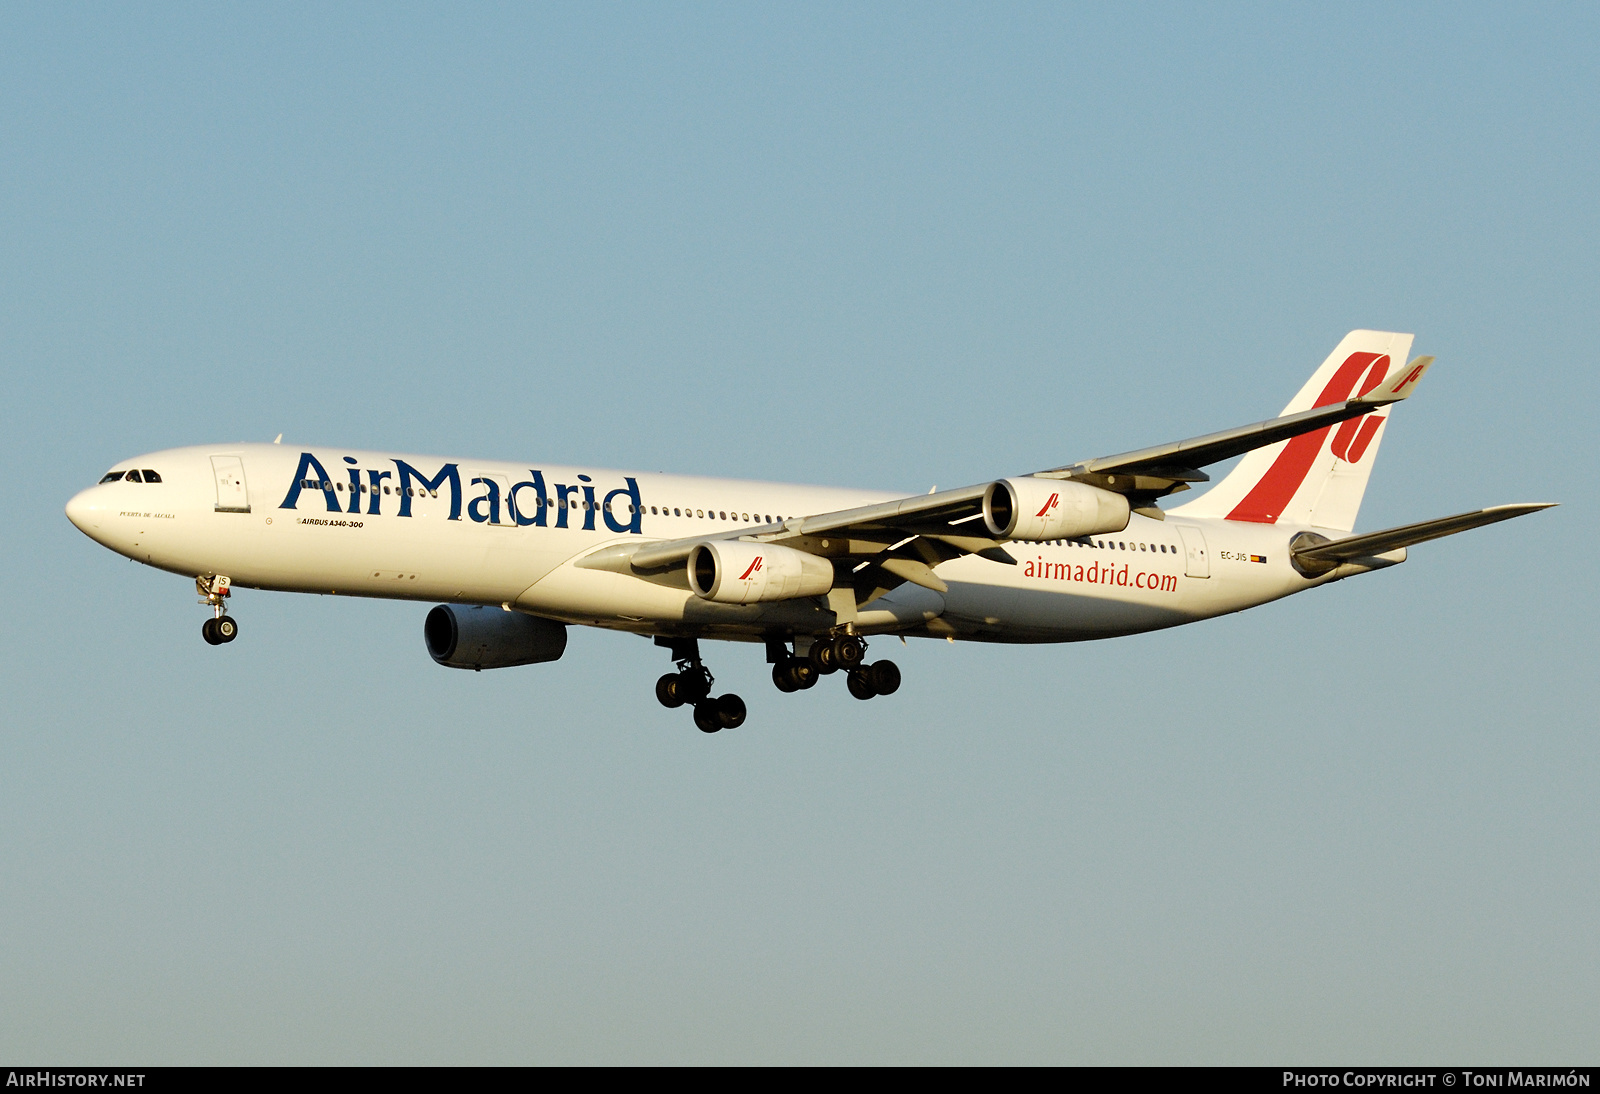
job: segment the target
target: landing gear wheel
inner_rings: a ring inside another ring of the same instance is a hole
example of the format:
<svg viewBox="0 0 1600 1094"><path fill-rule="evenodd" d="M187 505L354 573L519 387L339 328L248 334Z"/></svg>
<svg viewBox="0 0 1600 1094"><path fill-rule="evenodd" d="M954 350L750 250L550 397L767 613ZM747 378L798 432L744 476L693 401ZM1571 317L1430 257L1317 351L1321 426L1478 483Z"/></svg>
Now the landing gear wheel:
<svg viewBox="0 0 1600 1094"><path fill-rule="evenodd" d="M215 645L221 644L225 640L218 636L216 626L218 620L214 618L210 618L205 620L202 626L202 635L204 639L208 644Z"/></svg>
<svg viewBox="0 0 1600 1094"><path fill-rule="evenodd" d="M789 658L773 665L772 675L775 686L781 691L789 693L813 687L819 678L819 670L808 660L796 658Z"/></svg>
<svg viewBox="0 0 1600 1094"><path fill-rule="evenodd" d="M747 715L746 705L740 696L730 693L713 700L721 728L734 729L743 724Z"/></svg>
<svg viewBox="0 0 1600 1094"><path fill-rule="evenodd" d="M792 674L800 689L805 690L814 687L820 678L819 672L811 662L797 659L792 664Z"/></svg>
<svg viewBox="0 0 1600 1094"><path fill-rule="evenodd" d="M832 644L832 660L840 669L853 670L862 665L865 653L865 645L857 637L845 635L835 639Z"/></svg>
<svg viewBox="0 0 1600 1094"><path fill-rule="evenodd" d="M827 641L817 641L812 646L808 655L808 661L819 675L827 675L837 671L838 665L834 659L832 643Z"/></svg>
<svg viewBox="0 0 1600 1094"><path fill-rule="evenodd" d="M221 616L213 620L213 631L220 643L229 643L237 637L238 631L237 622L230 616Z"/></svg>
<svg viewBox="0 0 1600 1094"><path fill-rule="evenodd" d="M684 704L686 700L680 692L680 675L676 673L668 673L660 677L656 683L655 691L658 701L665 707L670 709L678 707Z"/></svg>
<svg viewBox="0 0 1600 1094"><path fill-rule="evenodd" d="M868 700L879 694L874 686L870 672L863 669L854 669L847 674L847 688L851 695L860 700Z"/></svg>
<svg viewBox="0 0 1600 1094"><path fill-rule="evenodd" d="M694 723L704 733L715 733L724 728L717 702L707 700L697 703L694 708Z"/></svg>
<svg viewBox="0 0 1600 1094"><path fill-rule="evenodd" d="M711 680L709 673L702 667L695 668L691 667L678 674L678 692L682 697L684 702L699 703L706 699L710 692Z"/></svg>
<svg viewBox="0 0 1600 1094"><path fill-rule="evenodd" d="M889 695L897 691L901 683L901 673L896 664L889 660L881 660L866 667L865 671L870 675L872 685L878 695Z"/></svg>

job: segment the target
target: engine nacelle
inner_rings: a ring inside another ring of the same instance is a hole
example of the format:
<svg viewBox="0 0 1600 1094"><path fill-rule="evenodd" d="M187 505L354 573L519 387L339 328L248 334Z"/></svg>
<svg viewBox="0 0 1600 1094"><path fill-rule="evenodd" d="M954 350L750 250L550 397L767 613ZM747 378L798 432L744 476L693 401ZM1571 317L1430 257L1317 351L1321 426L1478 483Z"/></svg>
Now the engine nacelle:
<svg viewBox="0 0 1600 1094"><path fill-rule="evenodd" d="M998 538L1035 542L1123 531L1130 521L1130 506L1127 498L1121 494L1076 482L1028 477L999 480L989 485L983 497L984 522L990 534Z"/></svg>
<svg viewBox="0 0 1600 1094"><path fill-rule="evenodd" d="M824 595L833 587L834 568L828 560L791 548L773 544L719 540L695 545L687 560L690 587L701 598L721 603L740 604Z"/></svg>
<svg viewBox="0 0 1600 1094"><path fill-rule="evenodd" d="M558 660L564 652L567 641L567 625L517 612L479 606L439 605L431 610L425 620L424 634L428 652L437 663L453 668L476 669L516 666Z"/></svg>

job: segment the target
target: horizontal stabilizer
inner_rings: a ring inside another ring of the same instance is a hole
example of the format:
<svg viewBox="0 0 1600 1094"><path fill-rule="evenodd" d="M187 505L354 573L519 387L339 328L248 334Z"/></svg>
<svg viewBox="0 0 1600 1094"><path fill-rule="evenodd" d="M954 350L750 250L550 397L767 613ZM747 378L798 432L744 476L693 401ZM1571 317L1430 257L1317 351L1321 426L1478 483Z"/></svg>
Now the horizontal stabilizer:
<svg viewBox="0 0 1600 1094"><path fill-rule="evenodd" d="M1292 554L1296 562L1327 565L1368 557L1516 517L1551 507L1557 503L1523 503L1498 506L1295 549Z"/></svg>

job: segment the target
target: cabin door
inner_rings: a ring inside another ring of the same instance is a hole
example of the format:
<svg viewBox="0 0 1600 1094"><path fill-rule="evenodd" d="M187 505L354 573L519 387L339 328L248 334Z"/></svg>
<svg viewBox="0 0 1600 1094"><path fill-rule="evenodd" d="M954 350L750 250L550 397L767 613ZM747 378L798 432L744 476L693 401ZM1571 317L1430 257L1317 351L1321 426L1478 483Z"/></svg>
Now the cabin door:
<svg viewBox="0 0 1600 1094"><path fill-rule="evenodd" d="M1205 538L1199 526L1175 525L1185 545L1185 572L1188 577L1209 578L1209 562Z"/></svg>
<svg viewBox="0 0 1600 1094"><path fill-rule="evenodd" d="M213 466L216 491L215 511L229 513L251 513L242 461L238 456L213 455L210 460Z"/></svg>

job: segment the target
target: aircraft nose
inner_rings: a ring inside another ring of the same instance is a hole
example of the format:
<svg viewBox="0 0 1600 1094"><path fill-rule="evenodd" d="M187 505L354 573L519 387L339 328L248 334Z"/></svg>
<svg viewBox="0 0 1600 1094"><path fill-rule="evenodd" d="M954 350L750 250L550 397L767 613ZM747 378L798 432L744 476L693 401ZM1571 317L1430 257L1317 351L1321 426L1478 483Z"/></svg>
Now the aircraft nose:
<svg viewBox="0 0 1600 1094"><path fill-rule="evenodd" d="M95 488L90 488L79 493L69 500L65 508L66 517L80 530L91 535L98 526L101 509L94 501Z"/></svg>

